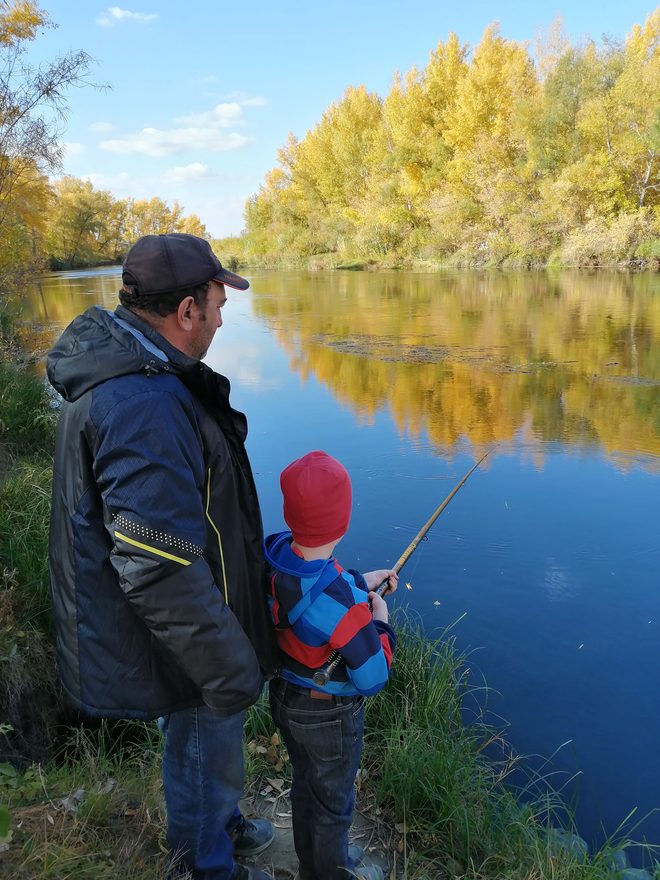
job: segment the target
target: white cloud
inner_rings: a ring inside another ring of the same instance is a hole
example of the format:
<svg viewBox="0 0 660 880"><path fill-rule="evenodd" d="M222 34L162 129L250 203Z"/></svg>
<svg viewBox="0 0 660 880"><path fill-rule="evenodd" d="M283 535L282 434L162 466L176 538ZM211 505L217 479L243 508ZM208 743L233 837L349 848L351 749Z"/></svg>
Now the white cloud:
<svg viewBox="0 0 660 880"><path fill-rule="evenodd" d="M103 189L112 191L117 197L121 198L133 194L137 186L137 181L130 176L127 172L120 172L115 175L108 175L104 173L97 173L93 172L82 176L81 179L89 181L93 185L95 189Z"/></svg>
<svg viewBox="0 0 660 880"><path fill-rule="evenodd" d="M266 98L259 96L250 96L241 91L234 91L226 95L227 100L238 102L242 106L265 106L267 102Z"/></svg>
<svg viewBox="0 0 660 880"><path fill-rule="evenodd" d="M207 164L195 162L184 166L177 166L167 169L164 173L163 177L166 181L176 183L183 183L192 182L198 180L211 180L216 176Z"/></svg>
<svg viewBox="0 0 660 880"><path fill-rule="evenodd" d="M112 27L120 22L127 21L143 24L148 23L159 18L159 15L154 13L141 13L129 11L116 6L111 6L96 18L96 23L101 26L107 28Z"/></svg>
<svg viewBox="0 0 660 880"><path fill-rule="evenodd" d="M109 123L105 122L97 122L89 125L89 130L100 133L108 133L114 130L115 126Z"/></svg>
<svg viewBox="0 0 660 880"><path fill-rule="evenodd" d="M102 141L100 146L107 151L125 155L136 153L158 158L180 154L191 149L215 152L238 149L250 143L252 139L237 133L224 133L218 129L189 127L164 130L146 128L139 132L116 139Z"/></svg>
<svg viewBox="0 0 660 880"><path fill-rule="evenodd" d="M242 108L238 102L224 103L218 104L210 111L178 117L174 121L178 124L199 127L207 126L216 127L228 127L238 124L244 124Z"/></svg>
<svg viewBox="0 0 660 880"><path fill-rule="evenodd" d="M85 152L85 145L78 142L64 142L62 145L64 149L64 162L80 156Z"/></svg>

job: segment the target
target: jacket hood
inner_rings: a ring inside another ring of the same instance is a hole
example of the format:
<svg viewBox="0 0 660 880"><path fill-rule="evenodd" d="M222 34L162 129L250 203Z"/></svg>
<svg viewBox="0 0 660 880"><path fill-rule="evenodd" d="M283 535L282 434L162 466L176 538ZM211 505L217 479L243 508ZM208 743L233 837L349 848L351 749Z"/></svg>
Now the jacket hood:
<svg viewBox="0 0 660 880"><path fill-rule="evenodd" d="M157 372L162 369L168 370L175 366L184 370L198 363L180 352L149 326L127 310L119 307L115 313L95 305L76 318L66 329L48 355L46 369L49 380L55 389L68 401L74 401L87 391L111 378L139 372Z"/></svg>
<svg viewBox="0 0 660 880"><path fill-rule="evenodd" d="M328 565L335 566L334 558L306 561L291 549L292 534L289 530L280 533L269 535L265 540L265 555L267 563L272 567L283 573L306 579L308 578L316 580L322 573Z"/></svg>
<svg viewBox="0 0 660 880"><path fill-rule="evenodd" d="M292 577L291 589L283 589L279 595L280 604L286 613L289 624L293 624L301 614L330 583L336 579L341 569L334 558L306 561L291 550L292 535L290 530L268 536L265 541L265 556L268 566L280 573Z"/></svg>

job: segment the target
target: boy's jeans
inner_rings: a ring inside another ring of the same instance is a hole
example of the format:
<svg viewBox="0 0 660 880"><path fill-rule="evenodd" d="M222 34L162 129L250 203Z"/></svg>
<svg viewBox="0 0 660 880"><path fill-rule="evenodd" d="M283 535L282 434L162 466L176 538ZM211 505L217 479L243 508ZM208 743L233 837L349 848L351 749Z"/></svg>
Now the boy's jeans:
<svg viewBox="0 0 660 880"><path fill-rule="evenodd" d="M238 801L243 791L243 730L245 711L226 717L217 716L204 706L176 712L159 719L159 727L164 735L163 782L168 818L167 843L179 867L174 867L169 876L176 877L178 869L184 875L186 867L195 880L229 880L234 869L233 848L229 834L240 821Z"/></svg>
<svg viewBox="0 0 660 880"><path fill-rule="evenodd" d="M356 867L348 854L348 833L352 820L355 797L354 784L360 760L364 728L364 697L337 697L327 700L311 698L309 690L277 678L270 681L269 690L272 716L282 733L293 766L293 782L291 794L294 842L300 865L300 880L347 880Z"/></svg>

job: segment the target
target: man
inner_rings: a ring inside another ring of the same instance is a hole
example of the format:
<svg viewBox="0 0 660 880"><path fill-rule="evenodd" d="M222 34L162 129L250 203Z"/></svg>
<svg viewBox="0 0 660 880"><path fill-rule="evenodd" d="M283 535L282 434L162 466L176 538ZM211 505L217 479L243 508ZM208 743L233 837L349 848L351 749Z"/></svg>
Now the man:
<svg viewBox="0 0 660 880"><path fill-rule="evenodd" d="M164 735L163 778L168 815L168 844L173 854L170 876L191 876L197 880L266 880L266 873L236 864L233 857L254 855L267 847L275 834L269 821L245 821L237 807L243 784L242 737L245 709L258 699L265 675L273 671L272 637L266 598L260 509L244 442L247 432L246 418L229 405L229 381L201 362L221 322L227 286L244 291L249 282L222 267L206 240L187 234L145 235L130 249L123 267L121 305L115 312L93 307L72 322L48 356L47 377L63 398L56 445L49 558L59 660L64 690L76 707L92 715L113 718L159 718Z"/></svg>

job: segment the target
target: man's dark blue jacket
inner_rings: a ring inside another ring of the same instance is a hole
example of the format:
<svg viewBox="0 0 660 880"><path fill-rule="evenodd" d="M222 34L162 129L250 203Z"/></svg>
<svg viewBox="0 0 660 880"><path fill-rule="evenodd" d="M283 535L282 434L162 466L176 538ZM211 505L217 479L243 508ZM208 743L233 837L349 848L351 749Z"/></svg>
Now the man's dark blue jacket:
<svg viewBox="0 0 660 880"><path fill-rule="evenodd" d="M73 320L49 355L46 368L51 383L63 397L55 457L50 545L50 573L59 662L65 692L76 707L95 716L151 718L204 703L221 714L233 714L254 703L262 689L263 674L272 671L272 633L266 597L261 515L244 441L248 430L244 415L229 407L229 380L180 352L131 312L121 307L114 313L95 307Z"/></svg>

